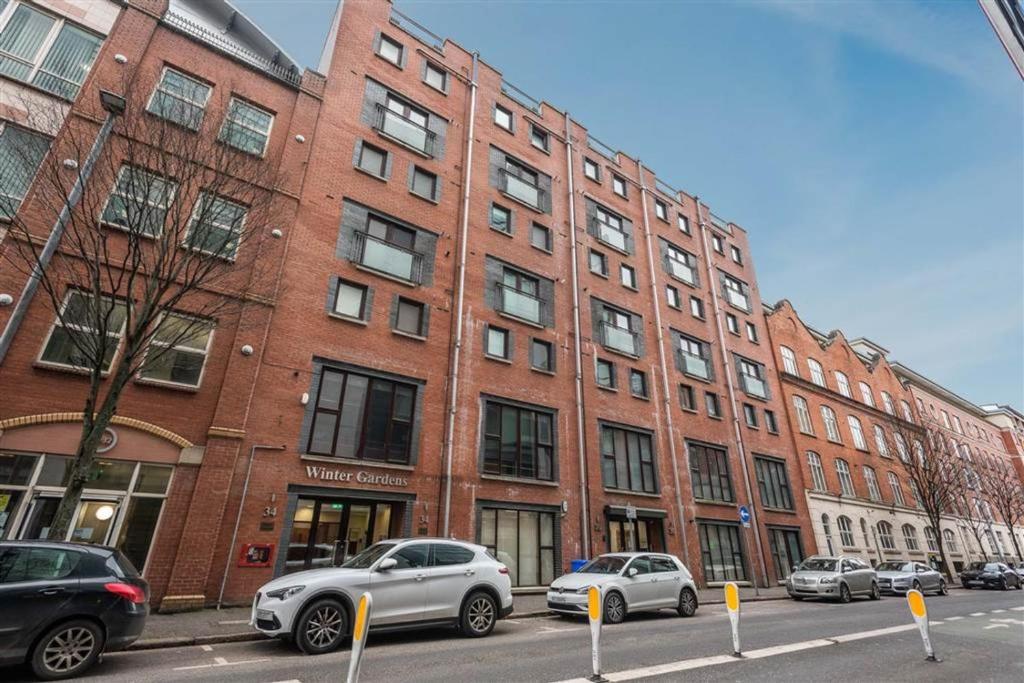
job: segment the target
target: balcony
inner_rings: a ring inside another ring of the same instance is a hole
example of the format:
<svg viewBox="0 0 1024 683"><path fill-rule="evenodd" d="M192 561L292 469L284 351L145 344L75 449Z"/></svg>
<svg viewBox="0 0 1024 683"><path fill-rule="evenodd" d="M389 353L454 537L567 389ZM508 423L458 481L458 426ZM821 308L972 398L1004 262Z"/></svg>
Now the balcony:
<svg viewBox="0 0 1024 683"><path fill-rule="evenodd" d="M399 113L387 108L384 104L377 103L377 118L374 126L380 133L401 143L433 159L436 134L425 127L413 121Z"/></svg>
<svg viewBox="0 0 1024 683"><path fill-rule="evenodd" d="M668 258L668 264L670 273L677 278L692 285L696 285L697 279L695 269L684 262L676 260L672 258Z"/></svg>
<svg viewBox="0 0 1024 683"><path fill-rule="evenodd" d="M702 379L710 381L712 377L711 368L711 363L709 360L682 350L678 350L680 366L684 373L698 377Z"/></svg>
<svg viewBox="0 0 1024 683"><path fill-rule="evenodd" d="M637 343L637 334L627 328L620 327L607 321L602 321L600 325L600 334L602 346L632 356L638 356Z"/></svg>
<svg viewBox="0 0 1024 683"><path fill-rule="evenodd" d="M762 398L767 398L767 388L765 382L758 378L751 375L742 375L744 391L748 394Z"/></svg>
<svg viewBox="0 0 1024 683"><path fill-rule="evenodd" d="M603 242L623 252L627 251L626 236L623 232L607 224L600 221L595 221L598 232L598 238Z"/></svg>
<svg viewBox="0 0 1024 683"><path fill-rule="evenodd" d="M747 311L750 311L749 301L747 295L737 290L726 287L724 289L724 295L727 301L732 305Z"/></svg>
<svg viewBox="0 0 1024 683"><path fill-rule="evenodd" d="M355 246L356 262L369 269L412 283L419 284L422 280L422 255L391 243L361 231L356 231L355 236Z"/></svg>
<svg viewBox="0 0 1024 683"><path fill-rule="evenodd" d="M544 190L532 183L511 173L506 169L499 169L499 189L504 193L536 209L541 211Z"/></svg>
<svg viewBox="0 0 1024 683"><path fill-rule="evenodd" d="M497 287L499 310L505 314L540 326L544 302L535 296L498 282Z"/></svg>

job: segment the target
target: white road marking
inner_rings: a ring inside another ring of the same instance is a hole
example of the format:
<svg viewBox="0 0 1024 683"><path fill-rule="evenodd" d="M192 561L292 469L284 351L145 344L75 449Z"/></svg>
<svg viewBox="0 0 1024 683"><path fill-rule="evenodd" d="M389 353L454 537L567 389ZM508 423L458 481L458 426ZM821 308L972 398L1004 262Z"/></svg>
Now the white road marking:
<svg viewBox="0 0 1024 683"><path fill-rule="evenodd" d="M991 613L995 614L1007 612L1006 611L1005 609L993 609L995 610L991 610Z"/></svg>
<svg viewBox="0 0 1024 683"><path fill-rule="evenodd" d="M884 628L835 636L828 639L838 643L849 642L901 632L918 628L915 624L904 625Z"/></svg>
<svg viewBox="0 0 1024 683"><path fill-rule="evenodd" d="M211 652L213 651L213 647L209 645L202 645L200 646L202 650L207 652Z"/></svg>
<svg viewBox="0 0 1024 683"><path fill-rule="evenodd" d="M1024 606L1016 606L1018 607L1014 607L1010 608L1011 610L1018 611L1024 611Z"/></svg>
<svg viewBox="0 0 1024 683"><path fill-rule="evenodd" d="M288 679L290 680L277 681L272 683L300 683L302 682L298 679Z"/></svg>
<svg viewBox="0 0 1024 683"><path fill-rule="evenodd" d="M983 616L986 614L983 612L974 612L976 613L972 613L968 616L975 617Z"/></svg>
<svg viewBox="0 0 1024 683"><path fill-rule="evenodd" d="M241 620L233 620L219 621L218 624L221 625L232 625L249 624L251 620L247 619L243 619Z"/></svg>
<svg viewBox="0 0 1024 683"><path fill-rule="evenodd" d="M986 625L983 630L986 630L1002 628L1009 628L1009 626L1005 624L989 624L991 625Z"/></svg>
<svg viewBox="0 0 1024 683"><path fill-rule="evenodd" d="M1013 624L1024 625L1024 621L1010 618L1000 618L998 619L990 619L991 622Z"/></svg>
<svg viewBox="0 0 1024 683"><path fill-rule="evenodd" d="M191 666L179 667L174 668L175 671L181 671L201 669L240 665L270 661L270 658L264 658L248 660L243 660L235 662L228 662L222 657L217 657L214 664L195 665Z"/></svg>
<svg viewBox="0 0 1024 683"><path fill-rule="evenodd" d="M956 621L964 619L964 617L962 616L953 616L945 618L945 621Z"/></svg>
<svg viewBox="0 0 1024 683"><path fill-rule="evenodd" d="M227 659L223 657L215 657L214 660L217 665L223 666L228 664Z"/></svg>
<svg viewBox="0 0 1024 683"><path fill-rule="evenodd" d="M576 631L583 630L587 627L556 628L547 626L544 626L537 630L537 633L544 634L566 632Z"/></svg>

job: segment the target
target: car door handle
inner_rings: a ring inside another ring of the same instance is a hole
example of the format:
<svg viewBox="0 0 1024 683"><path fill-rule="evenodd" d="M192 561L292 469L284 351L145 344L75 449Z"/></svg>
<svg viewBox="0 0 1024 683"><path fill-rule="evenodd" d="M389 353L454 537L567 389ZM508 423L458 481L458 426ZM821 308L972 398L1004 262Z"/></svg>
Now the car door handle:
<svg viewBox="0 0 1024 683"><path fill-rule="evenodd" d="M414 577L415 581L420 582L418 581L423 581L425 577L425 574L419 574Z"/></svg>
<svg viewBox="0 0 1024 683"><path fill-rule="evenodd" d="M471 569L466 569L464 573L467 576L472 576L475 574L475 570L470 568Z"/></svg>
<svg viewBox="0 0 1024 683"><path fill-rule="evenodd" d="M44 595L50 596L66 592L65 589L61 587L48 587L39 590L38 593Z"/></svg>

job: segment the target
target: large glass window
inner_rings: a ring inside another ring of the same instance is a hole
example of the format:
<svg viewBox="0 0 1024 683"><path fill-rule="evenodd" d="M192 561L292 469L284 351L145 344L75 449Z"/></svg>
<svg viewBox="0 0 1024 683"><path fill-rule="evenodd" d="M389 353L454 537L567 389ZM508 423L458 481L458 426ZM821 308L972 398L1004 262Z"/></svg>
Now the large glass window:
<svg viewBox="0 0 1024 683"><path fill-rule="evenodd" d="M409 464L416 389L412 385L325 367L322 372L316 398L308 448L308 453L404 464Z"/></svg>
<svg viewBox="0 0 1024 683"><path fill-rule="evenodd" d="M212 88L208 85L172 69L165 68L161 79L148 104L147 111L155 115L191 129L196 130L200 127Z"/></svg>
<svg viewBox="0 0 1024 683"><path fill-rule="evenodd" d="M49 146L49 139L42 136L0 121L0 218L13 218L27 192L33 178L43 159Z"/></svg>
<svg viewBox="0 0 1024 683"><path fill-rule="evenodd" d="M834 373L836 379L839 392L844 396L848 398L852 398L852 394L851 389L847 375L837 370Z"/></svg>
<svg viewBox="0 0 1024 683"><path fill-rule="evenodd" d="M485 419L483 453L483 470L486 474L552 480L554 476L554 450L553 413L530 409L489 400L484 403Z"/></svg>
<svg viewBox="0 0 1024 683"><path fill-rule="evenodd" d="M881 495L878 484L875 470L868 466L864 466L863 471L868 489L870 499L877 502L881 500Z"/></svg>
<svg viewBox="0 0 1024 683"><path fill-rule="evenodd" d="M802 546L799 531L791 529L768 527L770 549L775 567L777 580L782 581L788 578L792 571L792 567L799 565L803 558Z"/></svg>
<svg viewBox="0 0 1024 683"><path fill-rule="evenodd" d="M665 265L668 272L674 277L692 285L697 286L699 283L697 272L697 261L695 256L672 245L666 244L666 258Z"/></svg>
<svg viewBox="0 0 1024 683"><path fill-rule="evenodd" d="M762 503L765 507L792 510L793 506L792 496L784 461L765 457L755 456L754 460L758 485L760 492Z"/></svg>
<svg viewBox="0 0 1024 683"><path fill-rule="evenodd" d="M0 75L27 82L65 99L74 99L89 72L102 42L101 38L57 17L47 14L26 3L15 3L5 12L6 0L0 6Z"/></svg>
<svg viewBox="0 0 1024 683"><path fill-rule="evenodd" d="M796 376L799 376L795 354L789 347L781 346L780 348L780 352L783 362L784 371L789 374Z"/></svg>
<svg viewBox="0 0 1024 683"><path fill-rule="evenodd" d="M140 372L140 377L150 380L192 387L199 387L213 334L213 324L207 321L203 321L179 314L167 314L162 320L152 339L145 363Z"/></svg>
<svg viewBox="0 0 1024 683"><path fill-rule="evenodd" d="M815 384L822 387L826 387L826 382L823 369L820 363L816 360L812 358L808 358L807 360L810 373L811 381Z"/></svg>
<svg viewBox="0 0 1024 683"><path fill-rule="evenodd" d="M888 472L887 475L888 480L893 496L894 503L901 506L905 505L905 501L901 485L897 476L892 472Z"/></svg>
<svg viewBox="0 0 1024 683"><path fill-rule="evenodd" d="M555 564L554 537L555 515L549 512L494 508L483 508L480 513L480 529L479 542L486 547L503 563L509 568L512 586L545 586L553 582Z"/></svg>
<svg viewBox="0 0 1024 683"><path fill-rule="evenodd" d="M96 302L94 297L82 291L71 290L65 299L61 315L57 317L40 358L45 363L84 369L92 368L97 360L102 360L102 372L108 372L122 336L126 317L125 305L106 296L102 302Z"/></svg>
<svg viewBox="0 0 1024 683"><path fill-rule="evenodd" d="M875 403L872 390L868 384L862 381L858 383L863 402L871 407L875 407Z"/></svg>
<svg viewBox="0 0 1024 683"><path fill-rule="evenodd" d="M746 580L745 560L737 525L724 523L699 522L698 525L705 580L711 582Z"/></svg>
<svg viewBox="0 0 1024 683"><path fill-rule="evenodd" d="M696 499L729 502L735 502L728 465L727 452L723 449L701 444L689 443L688 450L691 479L693 494Z"/></svg>
<svg viewBox="0 0 1024 683"><path fill-rule="evenodd" d="M828 490L820 457L817 453L808 450L807 455L808 463L812 476L814 490L824 492Z"/></svg>
<svg viewBox="0 0 1024 683"><path fill-rule="evenodd" d="M873 431L875 439L876 447L880 456L887 457L891 457L889 451L884 429L878 425L873 425Z"/></svg>
<svg viewBox="0 0 1024 683"><path fill-rule="evenodd" d="M867 450L867 445L860 420L854 416L848 416L848 424L853 440L854 447L860 450Z"/></svg>
<svg viewBox="0 0 1024 683"><path fill-rule="evenodd" d="M836 459L836 468L841 487L842 494L846 496L855 496L855 491L848 463L842 459Z"/></svg>
<svg viewBox="0 0 1024 683"><path fill-rule="evenodd" d="M837 526L839 530L841 544L845 547L854 547L854 539L852 522L848 516L840 515L837 519Z"/></svg>
<svg viewBox="0 0 1024 683"><path fill-rule="evenodd" d="M841 443L841 438L838 426L838 423L835 412L830 407L822 405L821 410L822 419L825 425L827 438L831 441Z"/></svg>
<svg viewBox="0 0 1024 683"><path fill-rule="evenodd" d="M814 432L808 405L805 399L800 396L794 396L793 399L794 408L797 416L799 428L801 432L810 435L814 435Z"/></svg>
<svg viewBox="0 0 1024 683"><path fill-rule="evenodd" d="M138 234L155 237L162 232L168 208L176 192L177 184L158 175L131 166L123 166L120 170L117 183L105 206L102 216L103 222Z"/></svg>
<svg viewBox="0 0 1024 683"><path fill-rule="evenodd" d="M232 201L204 192L197 202L189 227L185 242L188 247L225 259L235 259L246 216L246 207Z"/></svg>
<svg viewBox="0 0 1024 683"><path fill-rule="evenodd" d="M227 114L219 135L219 139L240 150L258 156L262 156L266 148L274 118L271 113L236 98L231 98Z"/></svg>
<svg viewBox="0 0 1024 683"><path fill-rule="evenodd" d="M742 358L737 360L739 378L743 389L747 394L761 398L768 398L768 388L766 382L766 374L764 366L762 364Z"/></svg>
<svg viewBox="0 0 1024 683"><path fill-rule="evenodd" d="M728 303L749 313L751 309L748 284L723 273L722 276L723 294Z"/></svg>
<svg viewBox="0 0 1024 683"><path fill-rule="evenodd" d="M601 432L602 476L604 486L608 488L631 490L650 493L657 493L657 485L654 458L650 435L632 430L602 425Z"/></svg>
<svg viewBox="0 0 1024 683"><path fill-rule="evenodd" d="M891 524L881 520L877 525L878 535L881 546L885 550L895 550L896 548L893 532L893 528Z"/></svg>
<svg viewBox="0 0 1024 683"><path fill-rule="evenodd" d="M706 380L712 380L714 376L712 360L712 354L710 345L696 338L684 336L679 337L679 361L680 369L686 374Z"/></svg>

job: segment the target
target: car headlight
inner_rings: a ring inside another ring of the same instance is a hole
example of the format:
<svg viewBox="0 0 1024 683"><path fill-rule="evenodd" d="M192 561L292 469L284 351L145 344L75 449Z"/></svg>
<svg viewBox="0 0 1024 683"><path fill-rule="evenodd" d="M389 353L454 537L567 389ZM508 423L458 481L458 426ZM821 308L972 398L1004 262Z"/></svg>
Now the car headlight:
<svg viewBox="0 0 1024 683"><path fill-rule="evenodd" d="M836 582L836 579L833 577L824 577L820 579L820 583L823 584L832 584Z"/></svg>
<svg viewBox="0 0 1024 683"><path fill-rule="evenodd" d="M306 587L303 585L295 585L267 592L265 596L282 600L287 599L301 592Z"/></svg>
<svg viewBox="0 0 1024 683"><path fill-rule="evenodd" d="M589 592L590 587L588 586L584 586L586 587L577 588L574 593L581 594L588 594Z"/></svg>

